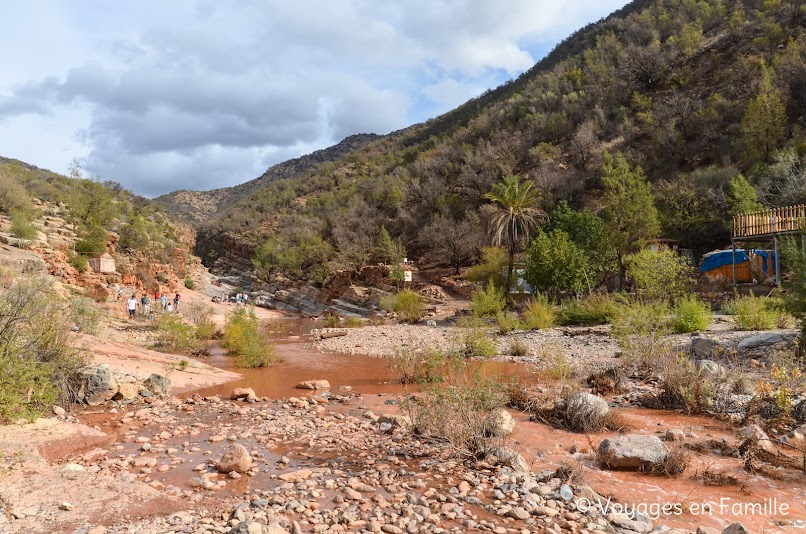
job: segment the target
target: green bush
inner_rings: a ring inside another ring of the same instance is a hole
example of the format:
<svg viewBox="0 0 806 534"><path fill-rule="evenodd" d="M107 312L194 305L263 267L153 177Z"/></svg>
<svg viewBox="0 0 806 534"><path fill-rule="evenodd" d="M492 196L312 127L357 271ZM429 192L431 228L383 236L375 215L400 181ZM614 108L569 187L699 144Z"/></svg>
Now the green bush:
<svg viewBox="0 0 806 534"><path fill-rule="evenodd" d="M687 333L698 332L706 330L713 320L713 315L708 305L697 298L696 296L690 295L678 301L672 311L671 329L676 333Z"/></svg>
<svg viewBox="0 0 806 534"><path fill-rule="evenodd" d="M483 326L473 323L462 325L463 330L458 339L459 352L467 358L490 358L497 355L497 350L494 341L488 334L486 330Z"/></svg>
<svg viewBox="0 0 806 534"><path fill-rule="evenodd" d="M193 290L195 286L195 282L190 278L185 278L184 282L184 286L188 289Z"/></svg>
<svg viewBox="0 0 806 534"><path fill-rule="evenodd" d="M531 330L554 327L555 321L554 305L545 296L538 294L528 302L522 314L522 328Z"/></svg>
<svg viewBox="0 0 806 534"><path fill-rule="evenodd" d="M276 350L268 332L260 327L257 317L252 310L247 312L245 308L238 307L227 317L223 338L223 344L230 355L235 356L238 367L247 368L268 367L278 361Z"/></svg>
<svg viewBox="0 0 806 534"><path fill-rule="evenodd" d="M69 253L68 258L68 263L80 272L85 272L88 268L88 261L87 257L82 254Z"/></svg>
<svg viewBox="0 0 806 534"><path fill-rule="evenodd" d="M155 348L165 351L192 351L198 349L199 345L196 335L196 328L192 325L184 322L181 315L172 313L161 314L156 324L157 337L155 345Z"/></svg>
<svg viewBox="0 0 806 534"><path fill-rule="evenodd" d="M425 305L423 297L411 290L405 290L393 295L387 296L381 299L380 304L381 308L387 311L392 311L396 313L398 317L402 322L415 323L421 319L425 314Z"/></svg>
<svg viewBox="0 0 806 534"><path fill-rule="evenodd" d="M456 357L437 349L429 348L422 350L412 350L400 351L388 360L388 364L401 384L419 384L441 382L445 377L450 360Z"/></svg>
<svg viewBox="0 0 806 534"><path fill-rule="evenodd" d="M338 316L329 312L325 313L325 326L329 328L334 328L338 326L340 320Z"/></svg>
<svg viewBox="0 0 806 534"><path fill-rule="evenodd" d="M467 279L476 282L484 284L492 282L496 288L503 288L505 284L505 273L508 262L508 256L505 249L498 247L485 247L481 249L481 262L469 269L466 275Z"/></svg>
<svg viewBox="0 0 806 534"><path fill-rule="evenodd" d="M561 304L558 314L561 323L566 325L591 326L611 323L619 312L619 305L613 296L606 294L602 294L594 293L582 299L575 299L566 301Z"/></svg>
<svg viewBox="0 0 806 534"><path fill-rule="evenodd" d="M735 312L734 316L735 328L742 331L755 330L767 330L777 328L779 313L772 307L772 303L767 299L755 296L751 294L736 299L734 306Z"/></svg>
<svg viewBox="0 0 806 534"><path fill-rule="evenodd" d="M666 334L670 331L671 323L671 310L665 303L648 303L636 301L628 305L622 305L612 321L612 331L615 336L623 339L633 335Z"/></svg>
<svg viewBox="0 0 806 534"><path fill-rule="evenodd" d="M6 281L0 291L0 422L7 423L21 419L32 420L46 412L55 403L68 404L74 401L78 383L78 372L86 363L84 356L76 347L73 336L71 317L75 315L70 303L62 300L51 292L45 282L37 280L31 281Z"/></svg>
<svg viewBox="0 0 806 534"><path fill-rule="evenodd" d="M506 302L505 297L501 291L497 289L492 281L489 281L485 287L477 289L471 296L471 304L470 309L472 314L476 317L494 317L504 309Z"/></svg>
<svg viewBox="0 0 806 534"><path fill-rule="evenodd" d="M31 240L35 239L38 233L37 229L23 212L14 212L11 216L11 233L16 237L23 240Z"/></svg>
<svg viewBox="0 0 806 534"><path fill-rule="evenodd" d="M520 328L521 324L516 314L509 312L500 311L496 316L496 322L501 333L507 333Z"/></svg>
<svg viewBox="0 0 806 534"><path fill-rule="evenodd" d="M673 299L685 293L688 285L691 268L689 260L673 251L666 249L658 251L650 249L644 249L626 257L625 262L627 266L627 277L633 282L639 295L644 298L651 300L666 300Z"/></svg>

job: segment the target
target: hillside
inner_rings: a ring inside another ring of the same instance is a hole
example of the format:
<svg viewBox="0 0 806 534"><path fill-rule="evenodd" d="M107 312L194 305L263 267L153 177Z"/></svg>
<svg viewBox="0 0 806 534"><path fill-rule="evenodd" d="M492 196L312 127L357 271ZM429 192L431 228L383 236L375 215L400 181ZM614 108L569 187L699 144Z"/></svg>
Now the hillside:
<svg viewBox="0 0 806 534"><path fill-rule="evenodd" d="M360 134L347 137L336 145L317 151L305 156L280 163L269 168L264 174L257 178L236 186L206 191L180 190L155 198L154 202L163 207L177 219L192 224L198 224L213 220L222 213L239 201L270 185L273 181L298 176L320 164L340 159L348 153L362 148L380 136L372 134Z"/></svg>
<svg viewBox="0 0 806 534"><path fill-rule="evenodd" d="M476 233L475 242L482 245L481 224L485 219L486 193L505 176L514 174L533 181L542 193L542 208L549 213L561 199L599 213L601 206L601 169L604 152L622 152L631 164L640 166L651 185L664 236L699 254L728 244L730 212L737 204L729 185L740 172L746 177L762 205L774 206L806 202L803 117L806 106L803 88L806 75L802 2L743 1L728 4L719 0L658 0L635 2L602 21L576 32L524 75L440 117L380 138L337 159L255 185L248 195L219 202L231 206L202 225L199 242L203 259L209 264L238 245L242 265L248 265L256 247L268 239L270 250L291 250L295 257L280 266L286 275L348 266L367 259L382 227L415 258L443 259L446 236Z"/></svg>

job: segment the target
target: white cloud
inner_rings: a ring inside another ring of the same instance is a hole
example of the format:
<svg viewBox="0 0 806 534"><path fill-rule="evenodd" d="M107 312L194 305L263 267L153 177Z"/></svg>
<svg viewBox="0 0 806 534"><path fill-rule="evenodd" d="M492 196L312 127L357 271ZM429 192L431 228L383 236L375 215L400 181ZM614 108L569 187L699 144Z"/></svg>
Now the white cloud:
<svg viewBox="0 0 806 534"><path fill-rule="evenodd" d="M7 7L5 15L16 22L0 34L0 47L18 52L0 56L0 141L4 154L64 172L73 156L81 157L88 173L119 181L136 192L152 195L179 188L210 188L244 181L261 174L267 165L335 143L351 133L386 133L443 112L531 67L541 54L572 31L622 5L624 0L551 2L532 0L411 0L400 2L307 0L296 2L265 0L170 2L151 0L97 4L89 1L34 0Z"/></svg>

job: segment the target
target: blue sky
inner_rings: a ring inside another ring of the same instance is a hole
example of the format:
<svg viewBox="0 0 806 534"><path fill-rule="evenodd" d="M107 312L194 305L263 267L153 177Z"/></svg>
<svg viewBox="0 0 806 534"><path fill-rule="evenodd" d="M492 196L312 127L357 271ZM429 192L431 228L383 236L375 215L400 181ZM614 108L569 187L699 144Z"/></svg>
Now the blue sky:
<svg viewBox="0 0 806 534"><path fill-rule="evenodd" d="M445 112L525 71L573 31L625 5L624 0L569 0L564 2L535 0L299 0L294 2L266 0L179 0L175 1L29 0L4 6L5 27L0 37L0 154L65 174L75 157L88 175L119 182L136 193L152 196L179 189L210 189L237 184L259 176L270 165L324 148L354 133L387 133Z"/></svg>

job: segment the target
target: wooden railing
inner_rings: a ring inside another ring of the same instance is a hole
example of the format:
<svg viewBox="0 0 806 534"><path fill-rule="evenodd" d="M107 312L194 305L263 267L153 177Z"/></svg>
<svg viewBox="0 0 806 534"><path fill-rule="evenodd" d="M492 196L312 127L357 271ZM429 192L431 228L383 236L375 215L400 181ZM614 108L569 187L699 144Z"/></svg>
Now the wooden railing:
<svg viewBox="0 0 806 534"><path fill-rule="evenodd" d="M733 216L733 237L750 237L760 235L768 235L806 230L806 205L799 205L770 209Z"/></svg>

